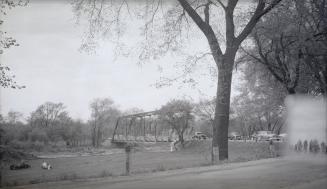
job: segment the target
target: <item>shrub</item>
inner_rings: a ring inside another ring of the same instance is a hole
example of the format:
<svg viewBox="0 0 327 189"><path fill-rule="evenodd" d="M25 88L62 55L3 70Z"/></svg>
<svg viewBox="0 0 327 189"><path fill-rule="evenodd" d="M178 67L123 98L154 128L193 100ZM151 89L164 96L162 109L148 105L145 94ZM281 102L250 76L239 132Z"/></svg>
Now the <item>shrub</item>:
<svg viewBox="0 0 327 189"><path fill-rule="evenodd" d="M44 142L36 141L33 143L32 144L31 148L37 151L43 151L43 150L45 146Z"/></svg>
<svg viewBox="0 0 327 189"><path fill-rule="evenodd" d="M100 173L99 177L106 177L113 176L113 174L111 172L104 170Z"/></svg>
<svg viewBox="0 0 327 189"><path fill-rule="evenodd" d="M166 170L163 165L159 164L156 169L156 171L165 171Z"/></svg>
<svg viewBox="0 0 327 189"><path fill-rule="evenodd" d="M43 151L45 149L45 145L44 142L36 141L35 142L29 141L25 141L25 142L17 140L15 140L11 142L10 145L12 148L22 150L28 150Z"/></svg>
<svg viewBox="0 0 327 189"><path fill-rule="evenodd" d="M11 141L10 146L14 148L15 149L27 149L28 143L29 142L24 142L16 140L12 140L14 141Z"/></svg>
<svg viewBox="0 0 327 189"><path fill-rule="evenodd" d="M40 129L36 129L36 128L32 130L29 134L29 140L33 142L38 141L48 143L48 137L45 131L44 131Z"/></svg>

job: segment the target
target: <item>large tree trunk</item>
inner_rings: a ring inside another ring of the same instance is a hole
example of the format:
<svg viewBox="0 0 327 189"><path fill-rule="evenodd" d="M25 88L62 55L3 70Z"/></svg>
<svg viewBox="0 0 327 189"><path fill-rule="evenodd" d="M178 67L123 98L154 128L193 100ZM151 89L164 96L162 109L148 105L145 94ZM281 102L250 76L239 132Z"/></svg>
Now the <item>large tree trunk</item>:
<svg viewBox="0 0 327 189"><path fill-rule="evenodd" d="M216 105L214 121L214 128L215 126L214 132L213 143L214 147L218 146L219 150L219 160L223 160L228 159L228 132L229 122L230 100L231 91L232 73L236 51L232 52L233 53L226 52L222 59L222 62L217 64L218 65L218 80L216 100Z"/></svg>

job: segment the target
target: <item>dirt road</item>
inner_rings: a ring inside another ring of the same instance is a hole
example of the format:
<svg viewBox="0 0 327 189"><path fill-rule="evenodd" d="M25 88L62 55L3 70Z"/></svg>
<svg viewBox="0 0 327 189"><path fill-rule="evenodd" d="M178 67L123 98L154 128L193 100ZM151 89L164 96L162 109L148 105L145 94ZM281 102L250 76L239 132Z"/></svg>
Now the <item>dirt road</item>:
<svg viewBox="0 0 327 189"><path fill-rule="evenodd" d="M157 173L125 177L108 178L88 180L72 181L58 182L21 186L16 188L47 188L51 189L62 188L72 189L76 188L111 189L123 189L132 188L147 189L176 188L180 189L193 188L217 188L229 189L230 188L247 189L262 188L266 189L285 188L299 189L310 188L326 188L327 184L327 161L326 157L300 158L291 157L278 159L270 159L240 163L235 163L209 167L192 168L180 170L161 172Z"/></svg>

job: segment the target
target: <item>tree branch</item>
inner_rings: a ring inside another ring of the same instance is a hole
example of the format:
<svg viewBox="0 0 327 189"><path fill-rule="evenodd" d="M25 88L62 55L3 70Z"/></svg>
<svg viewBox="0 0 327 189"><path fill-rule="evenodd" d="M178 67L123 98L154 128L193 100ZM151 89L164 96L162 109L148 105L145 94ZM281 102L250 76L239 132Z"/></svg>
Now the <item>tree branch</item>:
<svg viewBox="0 0 327 189"><path fill-rule="evenodd" d="M259 0L255 11L249 22L247 24L237 38L237 41L239 44L243 42L243 41L252 31L259 19L266 14L271 10L278 4L283 0L273 0L271 4L265 8L266 5L265 0Z"/></svg>
<svg viewBox="0 0 327 189"><path fill-rule="evenodd" d="M218 55L218 56L222 56L222 52L218 41L214 32L212 28L209 24L202 20L202 19L189 3L188 4L187 0L178 0L178 1L192 19L203 33L204 33L209 43L212 53L214 53Z"/></svg>

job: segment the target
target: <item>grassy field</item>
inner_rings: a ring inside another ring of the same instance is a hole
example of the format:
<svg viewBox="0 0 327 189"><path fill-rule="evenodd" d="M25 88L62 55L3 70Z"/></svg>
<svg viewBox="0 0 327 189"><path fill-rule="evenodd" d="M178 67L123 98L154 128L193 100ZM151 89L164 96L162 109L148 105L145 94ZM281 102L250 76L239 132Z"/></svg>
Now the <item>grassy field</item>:
<svg viewBox="0 0 327 189"><path fill-rule="evenodd" d="M87 178L101 177L118 176L125 174L125 152L121 149L113 149L111 153L99 153L95 155L78 156L78 153L75 153L75 157L66 157L61 154L52 154L52 156L56 155L59 157L53 158L31 160L27 163L31 164L31 168L23 170L4 170L4 184L8 186L37 183L41 182ZM186 144L184 149L174 152L169 152L169 143L152 143L139 146L131 155L131 174L162 171L173 169L178 169L190 167L210 165L210 145L211 141L191 141ZM228 162L237 162L268 158L270 157L269 146L268 142L259 142L261 143L250 142L230 141L229 146L229 158ZM55 167L51 170L45 170L41 169L41 164L44 160L51 163ZM276 146L277 152L279 153L279 147ZM105 152L111 151L107 149Z"/></svg>

